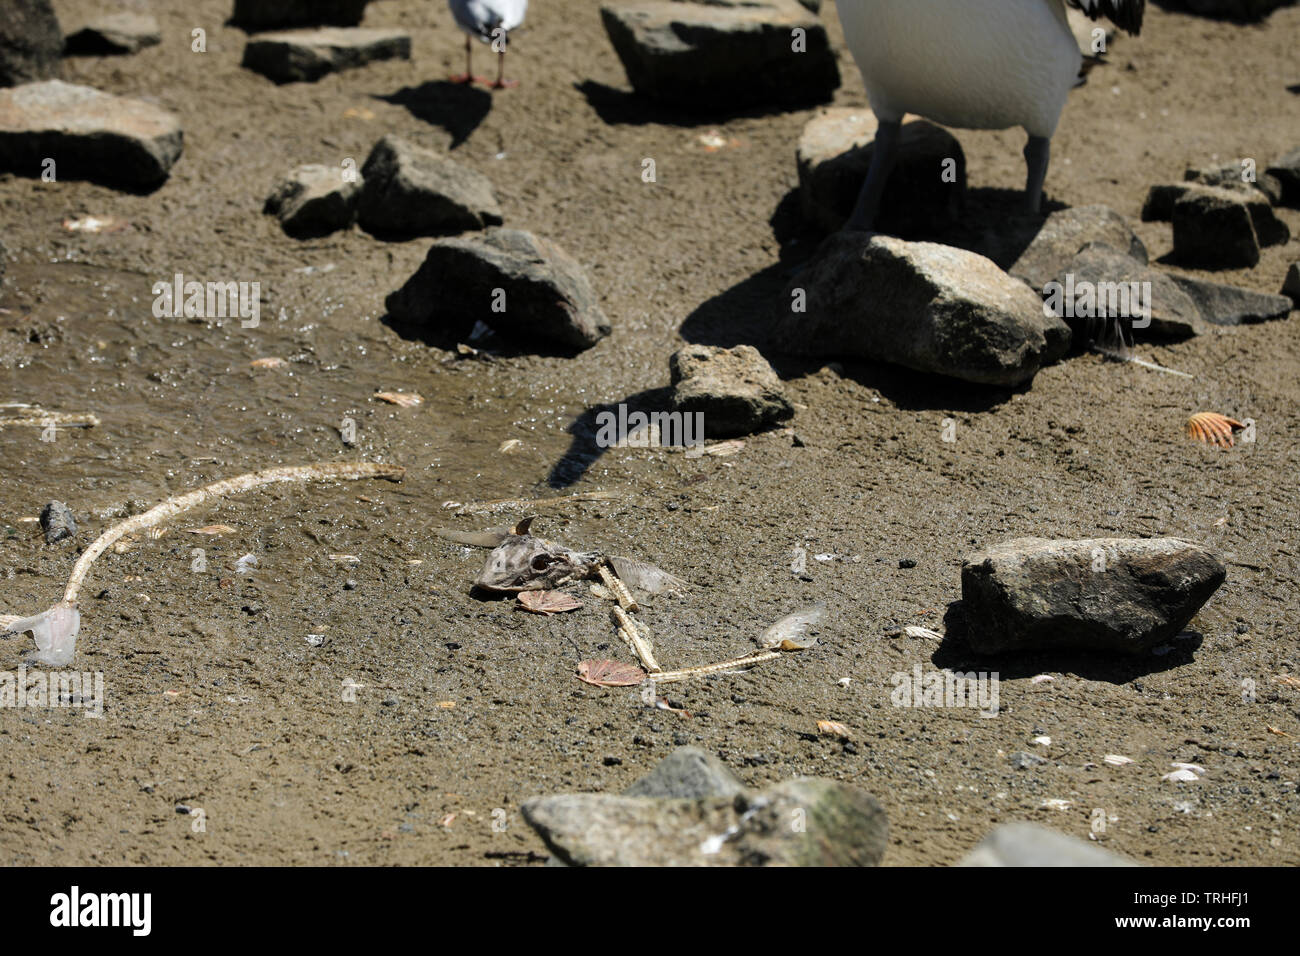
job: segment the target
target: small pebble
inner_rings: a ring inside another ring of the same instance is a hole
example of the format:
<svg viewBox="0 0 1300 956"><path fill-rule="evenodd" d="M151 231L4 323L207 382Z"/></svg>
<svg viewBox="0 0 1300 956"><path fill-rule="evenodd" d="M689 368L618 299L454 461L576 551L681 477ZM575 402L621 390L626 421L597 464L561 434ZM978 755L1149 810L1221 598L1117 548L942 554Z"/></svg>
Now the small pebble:
<svg viewBox="0 0 1300 956"><path fill-rule="evenodd" d="M44 531L46 544L54 544L75 537L78 530L70 508L63 502L55 500L46 504L42 510L39 517L40 525Z"/></svg>

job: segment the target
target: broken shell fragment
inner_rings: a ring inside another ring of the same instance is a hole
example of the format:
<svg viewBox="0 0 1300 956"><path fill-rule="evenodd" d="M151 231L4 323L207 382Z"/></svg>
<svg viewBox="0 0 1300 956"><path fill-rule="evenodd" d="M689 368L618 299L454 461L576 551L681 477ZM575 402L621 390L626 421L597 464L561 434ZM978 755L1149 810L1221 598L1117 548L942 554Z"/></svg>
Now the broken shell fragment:
<svg viewBox="0 0 1300 956"><path fill-rule="evenodd" d="M826 610L825 601L786 616L774 623L759 637L758 642L764 649L801 650L809 648L816 644L818 638L806 636L806 630L820 621Z"/></svg>
<svg viewBox="0 0 1300 956"><path fill-rule="evenodd" d="M605 659L580 661L577 670L578 679L591 685L605 687L634 686L644 682L646 674L636 666Z"/></svg>

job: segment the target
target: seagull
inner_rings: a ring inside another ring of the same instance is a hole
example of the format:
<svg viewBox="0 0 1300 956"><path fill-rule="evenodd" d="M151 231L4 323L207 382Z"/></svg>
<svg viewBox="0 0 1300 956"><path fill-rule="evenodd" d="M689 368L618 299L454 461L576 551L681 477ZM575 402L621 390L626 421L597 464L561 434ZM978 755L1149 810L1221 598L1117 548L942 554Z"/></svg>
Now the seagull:
<svg viewBox="0 0 1300 956"><path fill-rule="evenodd" d="M503 78L505 50L508 33L522 24L529 0L448 0L449 7L459 28L466 33L466 74L451 77L452 82L471 83L478 79L473 75L471 65L471 41L476 36L486 43L492 43L499 56L498 78L488 85L496 89L516 85L516 81L507 81Z"/></svg>
<svg viewBox="0 0 1300 956"><path fill-rule="evenodd" d="M1037 216L1050 157L1050 144L1066 100L1079 75L1083 55L1067 21L1066 2L1094 20L1104 16L1130 34L1139 34L1147 0L836 0L847 43L863 77L870 104L879 122L871 166L846 229L872 231L885 184L896 160L902 118L909 112L946 126L971 129L1024 128L1029 137L1024 152L1028 171L1025 198L1026 212Z"/></svg>

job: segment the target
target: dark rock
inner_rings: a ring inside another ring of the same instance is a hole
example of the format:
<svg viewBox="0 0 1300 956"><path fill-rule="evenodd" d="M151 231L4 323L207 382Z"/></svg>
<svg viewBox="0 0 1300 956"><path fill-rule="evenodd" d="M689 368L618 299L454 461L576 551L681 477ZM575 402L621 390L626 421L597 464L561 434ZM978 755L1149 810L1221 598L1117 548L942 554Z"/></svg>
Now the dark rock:
<svg viewBox="0 0 1300 956"><path fill-rule="evenodd" d="M671 382L674 388L671 398L672 410L687 414L702 413L705 438L727 438L750 434L776 423L790 419L794 411L776 374L755 347L744 345L731 349L700 345L692 345L679 350L670 357Z"/></svg>
<svg viewBox="0 0 1300 956"><path fill-rule="evenodd" d="M61 77L64 39L57 17L49 0L5 0L4 9L0 17L0 87L4 87Z"/></svg>
<svg viewBox="0 0 1300 956"><path fill-rule="evenodd" d="M309 164L295 168L275 184L265 203L264 211L278 217L286 234L302 238L321 236L349 227L355 219L357 200L361 190L360 176L347 180L341 167Z"/></svg>
<svg viewBox="0 0 1300 956"><path fill-rule="evenodd" d="M161 35L157 21L153 16L128 12L121 12L100 17L68 36L66 43L66 52L75 55L109 55L132 54L144 48L161 44Z"/></svg>
<svg viewBox="0 0 1300 956"><path fill-rule="evenodd" d="M515 342L577 350L589 348L611 330L582 267L555 244L522 231L493 228L480 235L443 240L433 243L423 264L404 286L387 297L386 304L392 320L415 327L430 327L462 339L478 320Z"/></svg>
<svg viewBox="0 0 1300 956"><path fill-rule="evenodd" d="M1198 184L1228 188L1255 190L1263 193L1272 205L1278 205L1282 198L1283 192L1281 181L1267 172L1256 174L1252 181L1244 178L1248 173L1248 168L1240 162L1207 166L1186 168L1184 175L1184 181Z"/></svg>
<svg viewBox="0 0 1300 956"><path fill-rule="evenodd" d="M55 500L46 504L42 510L39 517L40 524L44 532L46 544L54 544L74 537L77 533L77 526L71 509L63 502Z"/></svg>
<svg viewBox="0 0 1300 956"><path fill-rule="evenodd" d="M0 91L0 167L26 176L40 177L46 158L55 160L57 179L85 179L112 186L141 189L160 185L181 153L184 136L175 115L144 101L114 96L91 88L51 80Z"/></svg>
<svg viewBox="0 0 1300 956"><path fill-rule="evenodd" d="M1096 315L1102 317L1124 311L1111 308L1115 302L1112 293L1121 286L1128 286L1123 292L1131 305L1125 318L1134 319L1133 330L1142 337L1183 339L1209 331L1196 303L1171 275L1154 269L1103 243L1091 243L1080 251L1063 274L1057 277L1066 298L1072 289L1077 300L1086 282L1096 294ZM1076 319L1064 314L1078 341L1080 335L1097 330L1075 307ZM1134 307L1134 283L1138 283L1137 293L1143 292L1145 282L1150 284L1149 316L1141 316Z"/></svg>
<svg viewBox="0 0 1300 956"><path fill-rule="evenodd" d="M660 762L651 773L635 782L622 793L627 797L690 799L700 799L708 797L732 798L744 792L745 787L717 757L691 746L683 746L675 750Z"/></svg>
<svg viewBox="0 0 1300 956"><path fill-rule="evenodd" d="M1273 177L1280 183L1282 192L1280 203L1291 208L1300 208L1300 147L1284 155L1266 170L1266 174Z"/></svg>
<svg viewBox="0 0 1300 956"><path fill-rule="evenodd" d="M1294 262L1289 267L1280 293L1289 298L1300 308L1300 262Z"/></svg>
<svg viewBox="0 0 1300 956"><path fill-rule="evenodd" d="M777 348L794 354L847 356L882 361L978 383L1013 386L1031 380L1041 366L1059 358L1068 349L1071 333L1063 321L1046 315L1039 297L1000 270L994 263L972 252L932 243L913 243L887 236L854 232L834 234L823 243L811 265L787 287L777 311L773 340Z"/></svg>
<svg viewBox="0 0 1300 956"><path fill-rule="evenodd" d="M1252 206L1240 192L1215 187L1193 186L1174 203L1171 219L1173 226L1174 256L1180 263L1191 266L1210 268L1252 267L1259 263L1261 242L1256 227ZM1261 198L1260 205L1272 213L1266 201Z"/></svg>
<svg viewBox="0 0 1300 956"><path fill-rule="evenodd" d="M235 0L231 22L249 32L299 26L355 26L361 22L368 0Z"/></svg>
<svg viewBox="0 0 1300 956"><path fill-rule="evenodd" d="M1197 546L1173 538L1061 540L1022 537L968 557L962 568L962 592L970 645L979 653L1072 648L1140 654L1174 637L1226 579L1225 567L1213 556Z"/></svg>
<svg viewBox="0 0 1300 956"><path fill-rule="evenodd" d="M888 181L879 216L880 230L905 237L941 231L956 219L966 187L966 161L960 144L951 133L922 119L903 123L897 163ZM828 232L840 229L852 213L872 160L878 122L869 108L834 108L824 112L806 123L796 151L803 219ZM942 181L947 161L953 161L953 183Z"/></svg>
<svg viewBox="0 0 1300 956"><path fill-rule="evenodd" d="M690 110L737 110L755 106L792 106L829 100L840 81L836 59L824 25L815 15L795 5L729 7L655 0L601 6L602 22L636 92L665 104ZM792 31L802 29L806 50L795 51Z"/></svg>
<svg viewBox="0 0 1300 956"><path fill-rule="evenodd" d="M1174 8L1180 8L1192 13L1204 16L1248 22L1258 21L1280 7L1294 4L1297 0L1162 0L1162 4Z"/></svg>
<svg viewBox="0 0 1300 956"><path fill-rule="evenodd" d="M1122 216L1103 204L1060 210L1051 214L1009 270L1011 275L1026 282L1035 292L1042 294L1047 283L1062 274L1083 247L1094 242L1105 243L1143 264L1148 262L1147 250Z"/></svg>
<svg viewBox="0 0 1300 956"><path fill-rule="evenodd" d="M393 59L410 59L411 42L410 35L402 31L353 27L324 27L319 29L262 34L246 42L242 66L266 76L277 83L312 82L329 73L360 67L375 61Z"/></svg>
<svg viewBox="0 0 1300 956"><path fill-rule="evenodd" d="M1133 861L1084 841L1035 824L1017 822L998 826L957 865L965 867L1128 867L1139 865Z"/></svg>
<svg viewBox="0 0 1300 956"><path fill-rule="evenodd" d="M397 136L390 135L378 140L361 169L365 182L358 204L358 218L362 227L376 235L402 237L448 235L502 223L502 216L490 182L486 177L434 151L417 145Z"/></svg>
<svg viewBox="0 0 1300 956"><path fill-rule="evenodd" d="M1196 304L1204 320L1215 325L1240 325L1285 318L1291 310L1291 302L1286 296L1269 294L1182 276L1173 276L1174 281L1187 293Z"/></svg>
<svg viewBox="0 0 1300 956"><path fill-rule="evenodd" d="M756 793L688 800L573 793L525 801L521 812L561 864L585 866L875 866L882 858L888 838L888 820L878 802L866 792L838 781L806 777L783 782Z"/></svg>

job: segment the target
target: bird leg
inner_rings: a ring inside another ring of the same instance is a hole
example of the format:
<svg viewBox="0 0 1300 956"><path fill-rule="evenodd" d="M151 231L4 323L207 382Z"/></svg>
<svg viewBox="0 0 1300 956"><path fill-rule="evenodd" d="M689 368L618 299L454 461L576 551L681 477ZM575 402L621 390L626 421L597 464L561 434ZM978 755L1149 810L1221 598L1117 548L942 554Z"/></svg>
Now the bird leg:
<svg viewBox="0 0 1300 956"><path fill-rule="evenodd" d="M472 72L472 54L471 37L466 33L465 42L466 68L465 74L453 74L448 78L449 82L461 84L471 84L480 78L475 77Z"/></svg>
<svg viewBox="0 0 1300 956"><path fill-rule="evenodd" d="M503 76L504 72L505 48L499 52L498 67L498 75L495 81L490 84L491 88L496 89L503 89L519 85L517 80L505 80Z"/></svg>
<svg viewBox="0 0 1300 956"><path fill-rule="evenodd" d="M850 231L873 231L885 186L893 170L897 157L901 126L901 121L880 121L876 136L871 163L867 177L861 190L853 213L844 228Z"/></svg>
<svg viewBox="0 0 1300 956"><path fill-rule="evenodd" d="M1026 214L1034 216L1039 215L1043 188L1050 161L1050 139L1030 135L1024 151L1027 167L1027 180L1024 200Z"/></svg>

